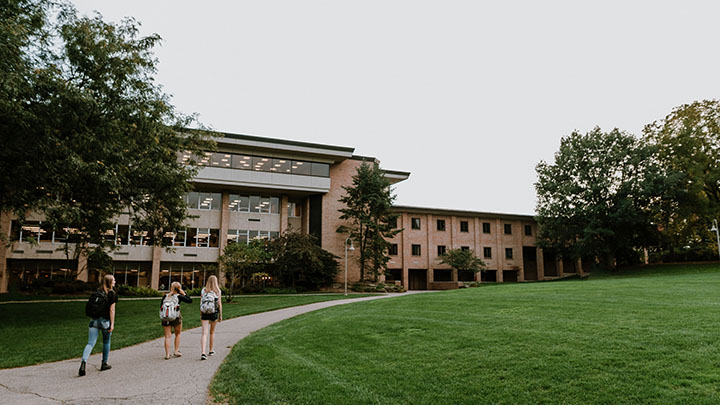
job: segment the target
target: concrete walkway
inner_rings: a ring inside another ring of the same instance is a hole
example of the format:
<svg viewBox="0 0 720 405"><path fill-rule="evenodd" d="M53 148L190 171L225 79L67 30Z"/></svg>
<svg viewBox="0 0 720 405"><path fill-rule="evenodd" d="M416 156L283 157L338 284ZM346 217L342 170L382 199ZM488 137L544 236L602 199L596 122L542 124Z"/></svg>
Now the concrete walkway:
<svg viewBox="0 0 720 405"><path fill-rule="evenodd" d="M216 355L205 361L200 360L200 345L201 327L182 332L181 350L183 357L164 360L163 338L154 340L133 346L111 351L109 361L113 368L107 371L100 372L101 354L91 355L87 365L87 375L78 378L79 358L57 362L19 368L0 370L0 404L85 404L148 403L203 404L207 402L209 384L220 365L235 344L250 333L285 319L320 309L343 304L407 295L412 292L316 303L245 316L223 321L217 326L215 346ZM85 342L78 342L79 355ZM118 325L118 333L122 333L122 325ZM96 344L101 346L101 337Z"/></svg>

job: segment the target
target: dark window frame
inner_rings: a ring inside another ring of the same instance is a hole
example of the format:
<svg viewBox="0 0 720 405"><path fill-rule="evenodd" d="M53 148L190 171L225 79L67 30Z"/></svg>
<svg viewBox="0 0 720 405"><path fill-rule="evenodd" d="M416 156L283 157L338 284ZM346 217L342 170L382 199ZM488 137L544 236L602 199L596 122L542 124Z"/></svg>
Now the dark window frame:
<svg viewBox="0 0 720 405"><path fill-rule="evenodd" d="M460 232L464 232L465 233L469 232L469 221L460 221Z"/></svg>

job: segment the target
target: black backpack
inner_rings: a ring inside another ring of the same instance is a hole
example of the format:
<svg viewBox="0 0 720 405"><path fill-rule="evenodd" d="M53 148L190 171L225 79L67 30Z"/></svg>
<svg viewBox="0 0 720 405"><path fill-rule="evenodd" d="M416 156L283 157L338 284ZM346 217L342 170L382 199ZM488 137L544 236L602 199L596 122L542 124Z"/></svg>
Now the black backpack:
<svg viewBox="0 0 720 405"><path fill-rule="evenodd" d="M87 316L93 319L101 318L105 314L107 307L107 295L103 290L99 290L92 293L86 305L85 311Z"/></svg>

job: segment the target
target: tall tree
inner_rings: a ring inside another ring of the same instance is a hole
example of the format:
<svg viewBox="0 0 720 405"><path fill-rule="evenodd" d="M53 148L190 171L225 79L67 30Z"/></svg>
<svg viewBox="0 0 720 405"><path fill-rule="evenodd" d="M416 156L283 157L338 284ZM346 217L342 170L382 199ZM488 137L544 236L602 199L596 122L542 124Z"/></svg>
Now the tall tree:
<svg viewBox="0 0 720 405"><path fill-rule="evenodd" d="M301 286L313 290L332 283L338 271L338 264L334 255L323 249L315 243L314 236L296 231L287 231L269 242L269 249L272 259L273 272L282 285L294 287Z"/></svg>
<svg viewBox="0 0 720 405"><path fill-rule="evenodd" d="M657 237L657 225L653 224L651 206L653 202L659 199L667 186L665 177L655 162L655 148L628 134L615 129L607 133L596 128L584 135L576 131L562 139L553 165L542 161L536 167L538 178L536 185L538 198L536 219L539 225L538 246L545 248L552 248L567 258L597 257L605 268L613 268L616 260L627 260L633 256L636 249L654 243Z"/></svg>
<svg viewBox="0 0 720 405"><path fill-rule="evenodd" d="M364 280L367 274L372 275L374 280L385 271L389 258L387 254L390 244L386 239L395 236L402 229L394 229L391 225L399 215L390 211L395 197L392 191L390 182L376 163L363 162L358 168L352 179L352 185L343 187L346 193L339 201L346 206L339 210L341 214L340 218L347 221L351 224L338 227L337 232L348 234L359 246L360 279Z"/></svg>
<svg viewBox="0 0 720 405"><path fill-rule="evenodd" d="M103 237L104 232L114 226L114 218L122 212L130 211L135 229L155 230L180 228L187 217L186 207L181 197L190 187L189 181L196 172L195 166L178 163L178 154L184 151L195 154L214 147L205 131L184 130L196 123L194 117L178 113L154 78L157 62L151 50L161 41L158 35L139 37L137 21L128 18L118 24L106 23L100 15L80 17L69 3L41 0L6 0L0 8L0 132L3 146L0 150L0 212L13 212L22 219L29 211L41 212L56 229L72 227L78 247L94 246L90 256L101 255L109 245ZM158 236L152 242L162 244L164 239Z"/></svg>
<svg viewBox="0 0 720 405"><path fill-rule="evenodd" d="M663 229L662 236L664 251L669 254L672 261L679 259L678 250L695 250L695 259L701 259L704 255L713 257L715 240L709 232L712 219L720 217L720 100L703 100L677 107L665 118L647 125L644 130L647 139L657 147L659 160L664 169L678 179L672 198L666 200L656 212L656 219Z"/></svg>

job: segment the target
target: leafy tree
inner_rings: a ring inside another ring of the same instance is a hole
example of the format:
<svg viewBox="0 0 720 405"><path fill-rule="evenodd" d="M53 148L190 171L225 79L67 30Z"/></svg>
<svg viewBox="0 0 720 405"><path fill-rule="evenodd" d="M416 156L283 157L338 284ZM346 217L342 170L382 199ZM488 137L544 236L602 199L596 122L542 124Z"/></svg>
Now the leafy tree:
<svg viewBox="0 0 720 405"><path fill-rule="evenodd" d="M457 271L469 271L475 273L485 270L486 266L485 262L476 256L473 250L451 249L445 252L441 257L441 264L447 264Z"/></svg>
<svg viewBox="0 0 720 405"><path fill-rule="evenodd" d="M657 209L655 218L662 230L662 249L668 252L671 260L678 259L678 250L684 250L686 246L699 251L699 255L694 258L701 260L703 253L711 258L714 252L714 239L709 230L712 219L720 217L720 100L703 100L677 107L665 118L647 125L644 130L647 139L657 147L659 160L665 171L677 179L671 198L666 199Z"/></svg>
<svg viewBox="0 0 720 405"><path fill-rule="evenodd" d="M657 236L657 226L652 223L652 204L662 198L668 186L667 179L655 162L655 148L630 135L615 129L607 134L596 128L584 135L574 132L561 140L560 150L556 152L554 165L541 161L536 168L538 176L536 187L538 198L536 219L539 225L538 245L543 248L552 248L566 258L597 257L605 268L613 268L617 260L629 260L635 255L636 249L655 243Z"/></svg>
<svg viewBox="0 0 720 405"><path fill-rule="evenodd" d="M352 179L352 186L342 186L346 193L339 201L345 204L345 208L340 209L341 214L340 219L349 221L351 225L338 227L337 232L348 234L359 246L360 279L364 280L367 273L372 274L374 281L386 269L389 258L387 252L390 244L385 238L391 238L401 231L401 229L393 229L391 224L399 215L390 211L395 197L391 189L389 181L376 163L370 164L363 162Z"/></svg>
<svg viewBox="0 0 720 405"><path fill-rule="evenodd" d="M308 289L314 290L333 282L338 271L337 257L331 253L321 248L316 244L313 236L295 231L286 231L278 237L270 241L269 246L273 263L272 267L275 275L282 285L295 287L299 285Z"/></svg>
<svg viewBox="0 0 720 405"><path fill-rule="evenodd" d="M80 17L69 3L41 0L7 0L0 8L0 132L3 146L0 150L0 212L13 212L21 219L30 211L41 212L56 229L70 227L77 230L73 237L79 249L92 249L100 254L113 245L103 239L104 232L114 226L114 218L122 212L130 212L134 228L148 230L179 229L188 215L181 197L191 187L188 182L196 172L195 166L178 163L178 152L187 151L196 154L213 146L205 131L184 130L195 122L195 117L179 114L154 79L157 63L151 51L160 41L159 35L138 37L138 22L128 18L119 24L105 23L100 16ZM157 237L152 242L162 244L164 239Z"/></svg>
<svg viewBox="0 0 720 405"><path fill-rule="evenodd" d="M236 283L239 282L242 288L251 278L254 273L263 272L272 258L268 250L268 243L265 239L257 238L249 241L249 244L241 243L231 243L226 246L218 260L226 277L230 281L229 292L226 297L228 302L232 301Z"/></svg>

